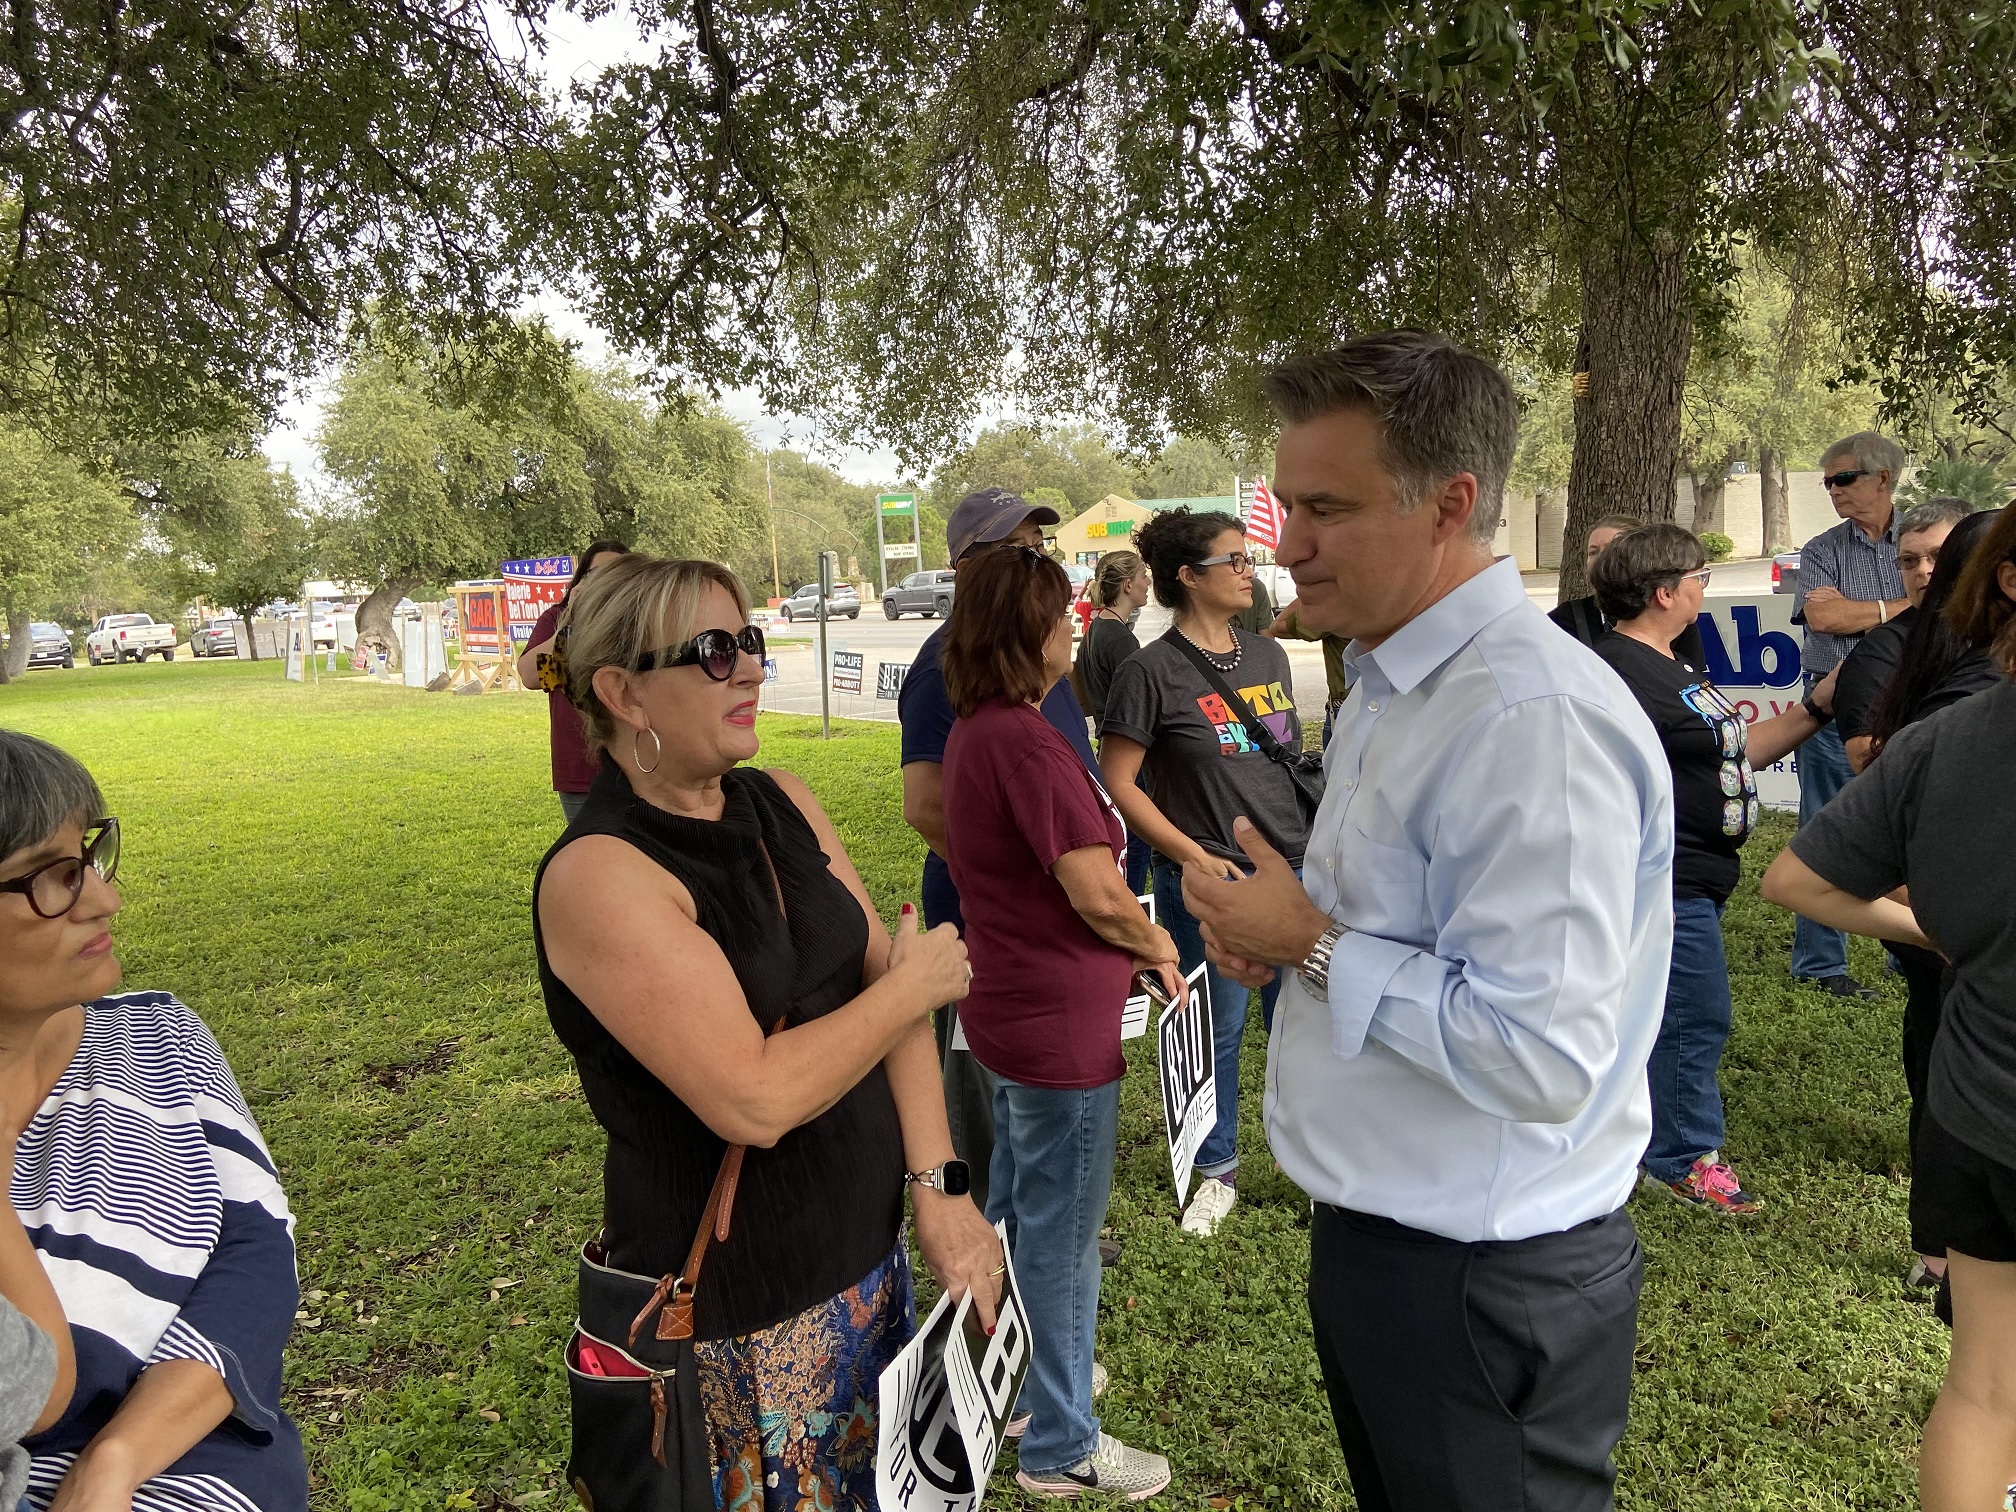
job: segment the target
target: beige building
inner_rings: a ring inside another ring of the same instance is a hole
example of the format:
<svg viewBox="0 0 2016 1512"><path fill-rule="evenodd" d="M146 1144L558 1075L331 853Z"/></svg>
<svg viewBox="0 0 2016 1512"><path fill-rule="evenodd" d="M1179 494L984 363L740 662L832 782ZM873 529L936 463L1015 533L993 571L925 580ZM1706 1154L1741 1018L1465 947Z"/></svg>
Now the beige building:
<svg viewBox="0 0 2016 1512"><path fill-rule="evenodd" d="M1496 544L1498 554L1513 556L1522 570L1556 570L1559 565L1566 505L1566 490L1554 490L1537 502L1533 495L1508 492ZM1723 532L1733 539L1735 559L1752 558L1763 555L1761 478L1753 473L1730 477L1724 495ZM1788 483L1792 546L1796 548L1839 521L1815 471L1789 472ZM1684 476L1677 483L1675 522L1693 528L1694 500L1691 485Z"/></svg>
<svg viewBox="0 0 2016 1512"><path fill-rule="evenodd" d="M1134 501L1110 494L1055 530L1056 552L1065 562L1092 567L1108 551L1132 549L1131 536L1159 510L1184 505L1196 511L1218 511L1236 515L1236 501L1230 496Z"/></svg>

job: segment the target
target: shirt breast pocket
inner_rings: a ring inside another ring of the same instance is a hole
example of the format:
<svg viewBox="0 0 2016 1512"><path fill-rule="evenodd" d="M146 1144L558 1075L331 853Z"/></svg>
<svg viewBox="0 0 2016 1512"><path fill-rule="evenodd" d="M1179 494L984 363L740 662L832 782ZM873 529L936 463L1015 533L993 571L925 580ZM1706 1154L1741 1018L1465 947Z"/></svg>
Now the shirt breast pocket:
<svg viewBox="0 0 2016 1512"><path fill-rule="evenodd" d="M1339 905L1337 915L1349 928L1416 946L1431 946L1436 932L1428 905L1426 860L1411 848L1381 844L1347 823L1343 829L1335 862Z"/></svg>

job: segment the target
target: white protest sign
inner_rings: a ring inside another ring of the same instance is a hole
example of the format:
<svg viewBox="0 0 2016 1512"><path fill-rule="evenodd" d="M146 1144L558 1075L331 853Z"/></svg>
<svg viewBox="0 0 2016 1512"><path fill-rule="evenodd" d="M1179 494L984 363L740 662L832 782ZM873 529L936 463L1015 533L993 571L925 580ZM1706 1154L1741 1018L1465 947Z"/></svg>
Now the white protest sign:
<svg viewBox="0 0 2016 1512"><path fill-rule="evenodd" d="M949 1295L941 1295L920 1331L879 1377L877 1500L882 1512L977 1512L1002 1436L1029 1367L1029 1325L1009 1261L994 1336L985 1336L971 1318L971 1294L955 1306Z"/></svg>
<svg viewBox="0 0 2016 1512"><path fill-rule="evenodd" d="M946 1345L954 1325L954 1306L949 1294L942 1294L920 1331L879 1376L877 1499L882 1512L977 1512L979 1501L957 1419L945 1365Z"/></svg>
<svg viewBox="0 0 2016 1512"><path fill-rule="evenodd" d="M1008 1252L1005 1222L995 1227L1002 1240L1006 1269L993 1335L982 1332L970 1293L960 1302L951 1338L945 1347L945 1367L974 1485L984 1490L1031 1363L1031 1333Z"/></svg>
<svg viewBox="0 0 2016 1512"><path fill-rule="evenodd" d="M1196 1152L1216 1121L1215 1040L1209 991L1205 979L1209 963L1202 963L1185 978L1189 988L1189 1003L1180 1010L1172 1005L1164 1014L1158 1027L1158 1058L1165 1123L1179 1203L1187 1199Z"/></svg>
<svg viewBox="0 0 2016 1512"><path fill-rule="evenodd" d="M865 653L845 650L834 650L831 660L831 686L833 691L858 694L862 692Z"/></svg>
<svg viewBox="0 0 2016 1512"><path fill-rule="evenodd" d="M1151 999L1145 992L1127 999L1123 1006L1120 1036L1122 1041L1145 1036L1149 1025ZM1151 924L1157 922L1157 910L1153 890L1137 899L1142 905Z"/></svg>
<svg viewBox="0 0 2016 1512"><path fill-rule="evenodd" d="M1791 621L1795 596L1789 594L1705 598L1697 623L1702 639L1706 674L1749 725L1796 707L1804 695L1801 674L1801 631ZM1796 808L1798 800L1796 752L1777 763L1755 769L1758 797L1767 806Z"/></svg>

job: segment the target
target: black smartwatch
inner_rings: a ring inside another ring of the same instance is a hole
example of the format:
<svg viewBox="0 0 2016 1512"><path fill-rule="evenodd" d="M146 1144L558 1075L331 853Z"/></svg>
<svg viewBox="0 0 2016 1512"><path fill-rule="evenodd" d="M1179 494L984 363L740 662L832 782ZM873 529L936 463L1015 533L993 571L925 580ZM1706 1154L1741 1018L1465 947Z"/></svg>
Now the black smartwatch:
<svg viewBox="0 0 2016 1512"><path fill-rule="evenodd" d="M1803 699L1800 705L1804 711L1820 725L1825 726L1833 720L1833 713L1821 710L1814 702L1809 692Z"/></svg>
<svg viewBox="0 0 2016 1512"><path fill-rule="evenodd" d="M971 1190L970 1170L967 1162L954 1158L922 1173L906 1172L905 1183L911 1183L934 1190L944 1195L956 1197L969 1194Z"/></svg>

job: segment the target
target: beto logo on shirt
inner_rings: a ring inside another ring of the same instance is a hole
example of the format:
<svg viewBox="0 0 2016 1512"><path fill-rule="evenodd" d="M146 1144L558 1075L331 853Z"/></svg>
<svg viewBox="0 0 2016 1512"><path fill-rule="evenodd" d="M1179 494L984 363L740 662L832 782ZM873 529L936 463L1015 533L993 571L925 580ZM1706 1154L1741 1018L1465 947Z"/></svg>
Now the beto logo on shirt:
<svg viewBox="0 0 2016 1512"><path fill-rule="evenodd" d="M1716 735L1722 760L1717 777L1724 799L1721 828L1724 836L1741 841L1756 824L1761 811L1753 772L1747 759L1747 726L1731 701L1711 683L1703 682L1681 690L1683 702L1709 725Z"/></svg>
<svg viewBox="0 0 2016 1512"><path fill-rule="evenodd" d="M1237 689L1239 696L1279 743L1288 744L1291 736L1289 715L1296 706L1280 681ZM1199 698L1196 704L1217 733L1221 755L1256 753L1259 748L1249 735L1245 723L1214 691Z"/></svg>

